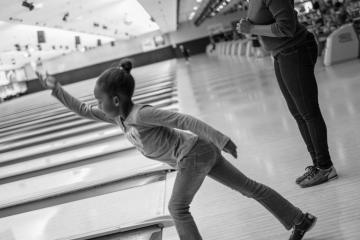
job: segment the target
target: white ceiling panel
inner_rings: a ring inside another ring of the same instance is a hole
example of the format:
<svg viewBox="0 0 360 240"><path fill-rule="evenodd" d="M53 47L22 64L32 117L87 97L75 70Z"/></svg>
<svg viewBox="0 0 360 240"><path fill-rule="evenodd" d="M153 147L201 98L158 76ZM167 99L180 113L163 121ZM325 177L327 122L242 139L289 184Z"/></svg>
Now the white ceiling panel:
<svg viewBox="0 0 360 240"><path fill-rule="evenodd" d="M25 56L29 54L23 51L26 44L32 52L31 55L35 60L38 57L45 59L52 56L56 56L74 50L74 35L81 36L81 45L89 47L96 47L98 38L104 44L114 40L124 40L158 30L160 24L163 32L176 29L176 12L177 4L176 0L169 0L161 2L161 9L153 8L154 0L146 10L137 0L32 0L27 1L34 4L35 8L31 11L22 5L23 0L0 0L0 29L2 40L0 43L0 68L5 68L22 66L28 60ZM41 46L43 50L37 51L37 37L36 32L41 30L45 31L46 43ZM21 52L15 52L15 44L21 45ZM151 16L160 23L159 25L151 19ZM67 50L59 48L67 46ZM147 12L151 9L151 15ZM65 14L69 15L64 19Z"/></svg>
<svg viewBox="0 0 360 240"><path fill-rule="evenodd" d="M0 20L8 22L15 23L59 28L67 30L107 36L117 38L125 38L130 35L135 36L150 32L158 29L158 25L150 20L150 16L137 0L66 0L34 0L35 9L31 11L22 6L22 0L0 0ZM64 22L63 17L68 12L68 16ZM35 6L43 6L39 8Z"/></svg>
<svg viewBox="0 0 360 240"><path fill-rule="evenodd" d="M195 16L199 14L204 7L209 1L210 0L180 0L179 9L179 23L193 20L189 18L192 12L193 14L194 12Z"/></svg>
<svg viewBox="0 0 360 240"><path fill-rule="evenodd" d="M139 2L153 18L159 26L160 30L164 33L176 31L177 27L177 0L138 0Z"/></svg>
<svg viewBox="0 0 360 240"><path fill-rule="evenodd" d="M188 21L194 21L195 18L203 11L206 6L210 1L211 0L179 0L179 23L185 22ZM219 14L223 14L228 12L238 5L239 2L243 2L245 0L227 0L225 6L221 9ZM193 15L193 18L190 18L191 15Z"/></svg>

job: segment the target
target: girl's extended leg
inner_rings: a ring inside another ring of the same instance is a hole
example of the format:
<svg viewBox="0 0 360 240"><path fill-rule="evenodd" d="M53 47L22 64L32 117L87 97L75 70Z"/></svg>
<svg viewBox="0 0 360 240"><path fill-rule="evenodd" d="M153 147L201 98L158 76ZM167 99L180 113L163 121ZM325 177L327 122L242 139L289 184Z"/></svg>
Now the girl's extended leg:
<svg viewBox="0 0 360 240"><path fill-rule="evenodd" d="M252 180L247 177L236 168L222 156L219 151L216 163L212 169L209 173L209 176L219 182L239 192L248 197L256 200L272 213L284 226L288 230L292 228L295 224L301 222L303 215L301 210L294 206L287 200L278 193L272 189L264 185Z"/></svg>

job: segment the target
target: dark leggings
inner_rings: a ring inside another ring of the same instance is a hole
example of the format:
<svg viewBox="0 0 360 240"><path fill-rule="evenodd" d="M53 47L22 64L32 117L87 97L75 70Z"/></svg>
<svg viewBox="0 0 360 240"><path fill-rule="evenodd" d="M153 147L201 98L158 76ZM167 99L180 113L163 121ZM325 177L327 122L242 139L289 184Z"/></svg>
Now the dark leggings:
<svg viewBox="0 0 360 240"><path fill-rule="evenodd" d="M314 70L315 65L317 58L317 45L313 35L309 32L306 41L300 46L285 50L276 55L274 63L275 73L281 90L290 111L297 123L308 150L310 154L314 165L323 169L331 167L332 164L328 148L327 137L327 130L326 125L322 116L318 102L318 90Z"/></svg>

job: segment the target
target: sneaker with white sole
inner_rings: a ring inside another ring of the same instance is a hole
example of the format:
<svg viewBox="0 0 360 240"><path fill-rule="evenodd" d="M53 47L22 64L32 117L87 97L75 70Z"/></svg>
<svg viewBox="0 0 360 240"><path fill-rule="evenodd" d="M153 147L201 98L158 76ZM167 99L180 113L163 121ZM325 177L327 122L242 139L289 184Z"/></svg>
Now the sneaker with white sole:
<svg viewBox="0 0 360 240"><path fill-rule="evenodd" d="M309 187L321 184L330 180L335 179L338 177L337 173L334 167L333 166L327 169L322 169L316 168L316 170L312 172L301 182L300 181L299 185L304 188L306 187Z"/></svg>

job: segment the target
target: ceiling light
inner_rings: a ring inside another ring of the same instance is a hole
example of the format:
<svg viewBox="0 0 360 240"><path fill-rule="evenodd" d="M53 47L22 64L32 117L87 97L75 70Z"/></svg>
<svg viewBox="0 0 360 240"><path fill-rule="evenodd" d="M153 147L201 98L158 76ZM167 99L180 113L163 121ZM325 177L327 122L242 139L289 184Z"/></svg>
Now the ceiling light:
<svg viewBox="0 0 360 240"><path fill-rule="evenodd" d="M196 0L196 2L201 3L203 1L201 0Z"/></svg>
<svg viewBox="0 0 360 240"><path fill-rule="evenodd" d="M43 8L43 3L39 3L34 6L36 7L34 8L39 9Z"/></svg>
<svg viewBox="0 0 360 240"><path fill-rule="evenodd" d="M29 3L25 0L22 2L22 6L23 6L27 8L31 11L35 8L34 7L33 3Z"/></svg>
<svg viewBox="0 0 360 240"><path fill-rule="evenodd" d="M196 10L194 11L198 10L198 6L194 6L193 10Z"/></svg>
<svg viewBox="0 0 360 240"><path fill-rule="evenodd" d="M27 58L32 56L31 55L29 52L24 52L23 55L25 57Z"/></svg>
<svg viewBox="0 0 360 240"><path fill-rule="evenodd" d="M194 22L195 26L199 26L207 19L215 16L219 13L225 8L227 8L228 4L232 1L230 0L208 0L202 9L202 10L197 16Z"/></svg>
<svg viewBox="0 0 360 240"><path fill-rule="evenodd" d="M195 14L195 12L191 12L189 16L189 20L192 20L194 18Z"/></svg>
<svg viewBox="0 0 360 240"><path fill-rule="evenodd" d="M124 24L129 26L130 25L133 23L132 19L130 18L128 13L125 13L125 15L123 21Z"/></svg>

